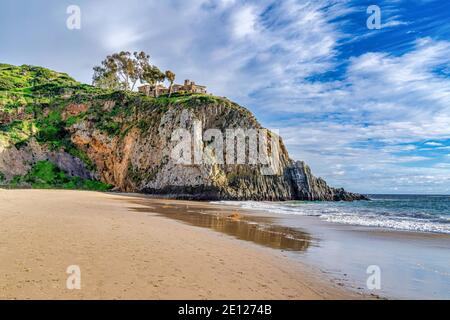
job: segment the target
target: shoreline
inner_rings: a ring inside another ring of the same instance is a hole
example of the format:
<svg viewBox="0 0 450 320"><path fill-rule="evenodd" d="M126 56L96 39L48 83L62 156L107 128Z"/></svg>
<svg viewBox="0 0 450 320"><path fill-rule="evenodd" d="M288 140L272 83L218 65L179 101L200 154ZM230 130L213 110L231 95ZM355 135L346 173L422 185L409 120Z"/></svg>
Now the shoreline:
<svg viewBox="0 0 450 320"><path fill-rule="evenodd" d="M306 216L297 215L301 218L310 218L313 220L317 220L317 224L328 225L326 226L340 228L357 232L368 232L374 235L378 234L382 236L402 238L420 239L420 240L429 238L440 239L450 239L450 234L446 233L438 232L415 230L407 230L384 227L378 227L347 223L342 223L322 220L315 216ZM224 208L228 207L247 212L249 214L260 215L275 218L280 218L281 215L268 211L265 211L261 209L250 209L241 207L233 204L234 205L223 205ZM210 204L222 206L219 203L211 202ZM286 216L290 216L290 214L286 214Z"/></svg>
<svg viewBox="0 0 450 320"><path fill-rule="evenodd" d="M390 299L450 299L450 271L447 264L450 259L450 235L442 233L436 233L417 231L411 231L337 223L323 220L315 216L309 216L290 214L278 214L273 212L254 209L249 209L234 205L228 205L252 214L263 215L274 218L277 224L298 229L312 234L317 241L317 245L312 245L303 255L290 254L291 258L298 259L307 264L318 267L327 272L334 281L356 292L368 295L375 293L378 297ZM382 286L380 290L366 290L367 268L374 265L380 267Z"/></svg>
<svg viewBox="0 0 450 320"><path fill-rule="evenodd" d="M297 213L289 211L284 211L286 208L271 207L272 205L276 206L277 205L282 206L294 202L298 202L298 206L295 208L301 208L313 204L324 205L322 209L326 209L327 205L359 203L364 201L345 202L339 201L289 201L285 202L277 201L259 201L211 201L212 204L228 207L233 207L237 209L264 215L268 215L274 217L286 216L309 217L317 218L322 224L326 224L354 229L358 228L362 231L377 232L407 235L408 234L420 236L421 234L425 237L429 235L434 235L438 237L450 238L450 232L428 230L412 229L397 227L391 227L383 225L374 225L355 222L348 222L336 220L332 220L325 219L313 212L313 214L307 213ZM259 206L254 207L255 202ZM260 206L260 204L264 204L266 206ZM246 206L248 202L250 205ZM363 211L365 208L361 208Z"/></svg>
<svg viewBox="0 0 450 320"><path fill-rule="evenodd" d="M284 250L275 250L246 241L237 240L226 234L194 226L165 217L162 206L172 206L171 210L179 211L183 204L179 201L164 199L158 200L136 195L56 190L2 190L0 192L0 242L2 246L0 253L0 261L2 272L0 279L0 299L264 299L360 299L364 296L335 284L323 273L311 266L291 258ZM81 271L81 290L70 290L66 288L67 266L78 265ZM228 210L207 203L199 203L226 216ZM135 202L146 201L146 206ZM194 206L189 200L187 205Z"/></svg>

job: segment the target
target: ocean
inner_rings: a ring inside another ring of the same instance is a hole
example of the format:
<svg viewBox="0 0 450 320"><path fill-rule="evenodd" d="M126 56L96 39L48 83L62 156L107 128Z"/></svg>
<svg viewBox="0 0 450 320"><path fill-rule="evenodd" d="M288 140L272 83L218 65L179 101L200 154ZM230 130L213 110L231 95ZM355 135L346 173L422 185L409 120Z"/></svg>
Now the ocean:
<svg viewBox="0 0 450 320"><path fill-rule="evenodd" d="M306 202L300 201L280 202L272 203L268 202L238 201L227 201L222 203L233 205L237 205L244 209L260 210L272 213L284 215L291 215L314 216L320 219L328 222L351 225L384 228L399 230L410 231L450 234L450 196L440 195L369 195L370 201L340 202Z"/></svg>
<svg viewBox="0 0 450 320"><path fill-rule="evenodd" d="M279 202L227 201L219 202L223 205L230 205L235 208L248 209L258 212L267 212L273 219L274 224L301 232L300 236L308 240L308 245L301 250L284 251L288 255L314 266L329 275L339 283L367 293L395 299L450 299L450 196L438 195L369 195L370 201L342 202L305 202L301 201ZM369 290L366 285L367 271L370 266L376 266L380 268L382 276L382 285L380 290Z"/></svg>

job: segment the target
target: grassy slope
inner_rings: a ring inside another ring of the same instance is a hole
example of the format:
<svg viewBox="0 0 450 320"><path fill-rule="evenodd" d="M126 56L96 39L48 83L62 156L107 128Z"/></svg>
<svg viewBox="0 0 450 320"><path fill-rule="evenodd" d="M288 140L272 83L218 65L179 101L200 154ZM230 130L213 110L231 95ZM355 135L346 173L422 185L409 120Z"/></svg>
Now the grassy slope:
<svg viewBox="0 0 450 320"><path fill-rule="evenodd" d="M79 83L65 74L52 71L44 68L24 65L19 67L0 63L0 114L3 114L3 119L10 119L0 123L0 142L6 147L14 145L19 148L33 137L40 143L45 144L52 149L62 149L86 162L88 168L92 166L87 156L73 146L65 129L66 123L62 122L61 113L63 105L63 97L78 92L95 94L96 89ZM71 177L57 168L54 164L44 161L36 164L27 175L16 177L6 185L11 187L28 186L39 188L60 188L98 190L104 191L112 187L100 182ZM6 184L4 174L0 172L0 184Z"/></svg>

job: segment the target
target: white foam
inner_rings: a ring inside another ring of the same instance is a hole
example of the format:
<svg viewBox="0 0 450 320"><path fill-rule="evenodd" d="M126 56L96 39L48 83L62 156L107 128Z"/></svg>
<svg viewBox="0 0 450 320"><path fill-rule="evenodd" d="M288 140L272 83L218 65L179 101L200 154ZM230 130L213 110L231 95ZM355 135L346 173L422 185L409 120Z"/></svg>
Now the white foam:
<svg viewBox="0 0 450 320"><path fill-rule="evenodd" d="M243 209L255 210L259 210L276 214L291 215L316 216L325 221L335 223L353 225L382 228L387 228L399 230L450 234L450 224L407 217L394 216L394 215L387 216L378 214L366 210L361 214L362 208L339 207L339 205L323 203L289 203L245 201L220 201L213 203L224 205L229 205L238 206ZM448 220L448 216L444 220Z"/></svg>
<svg viewBox="0 0 450 320"><path fill-rule="evenodd" d="M324 217L324 221L325 220L329 222L353 225L357 225L371 227L387 228L399 230L424 232L443 233L450 234L450 226L434 222L425 221L421 221L416 219L385 219L377 217L362 217L347 215L349 216L332 216Z"/></svg>
<svg viewBox="0 0 450 320"><path fill-rule="evenodd" d="M320 214L311 212L302 211L300 206L289 205L289 203L266 202L248 201L216 201L210 203L216 204L237 206L243 209L254 210L259 210L272 213L283 214L305 215L320 216Z"/></svg>

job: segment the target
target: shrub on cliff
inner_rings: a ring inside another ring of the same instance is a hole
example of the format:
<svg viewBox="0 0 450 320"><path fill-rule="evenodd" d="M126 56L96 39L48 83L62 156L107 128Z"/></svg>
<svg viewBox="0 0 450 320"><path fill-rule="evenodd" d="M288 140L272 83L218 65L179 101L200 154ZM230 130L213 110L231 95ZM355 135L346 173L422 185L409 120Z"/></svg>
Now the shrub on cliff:
<svg viewBox="0 0 450 320"><path fill-rule="evenodd" d="M46 189L50 188L69 189L76 189L96 191L107 191L111 189L110 185L100 182L67 175L64 171L60 170L56 165L48 161L38 161L33 167L25 176L16 176L10 184L15 187L26 186L30 186L33 188Z"/></svg>

